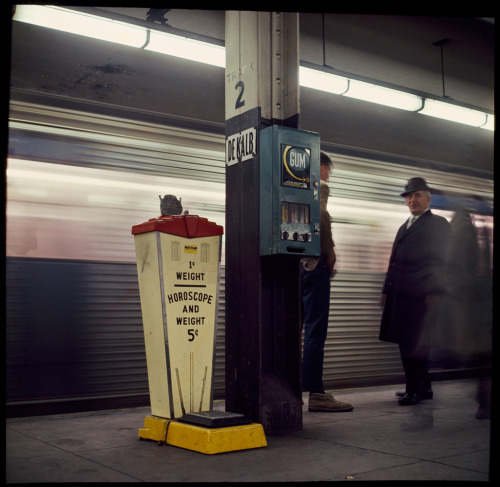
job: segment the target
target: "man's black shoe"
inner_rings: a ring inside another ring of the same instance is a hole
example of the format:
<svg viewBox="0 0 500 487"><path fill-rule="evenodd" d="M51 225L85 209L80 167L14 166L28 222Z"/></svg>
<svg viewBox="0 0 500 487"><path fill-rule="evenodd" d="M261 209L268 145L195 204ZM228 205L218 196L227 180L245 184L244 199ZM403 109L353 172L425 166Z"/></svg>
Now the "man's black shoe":
<svg viewBox="0 0 500 487"><path fill-rule="evenodd" d="M421 397L422 400L427 399L432 399L433 397L433 390L429 388L430 389L426 389L422 392Z"/></svg>
<svg viewBox="0 0 500 487"><path fill-rule="evenodd" d="M417 394L411 394L407 393L399 399L398 403L402 406L410 405L414 405L420 403L421 399L420 398Z"/></svg>
<svg viewBox="0 0 500 487"><path fill-rule="evenodd" d="M433 390L431 389L425 389L421 395L421 400L430 399L434 398L433 397ZM396 394L396 396L401 398L401 397L405 396L406 392L407 391L397 391Z"/></svg>

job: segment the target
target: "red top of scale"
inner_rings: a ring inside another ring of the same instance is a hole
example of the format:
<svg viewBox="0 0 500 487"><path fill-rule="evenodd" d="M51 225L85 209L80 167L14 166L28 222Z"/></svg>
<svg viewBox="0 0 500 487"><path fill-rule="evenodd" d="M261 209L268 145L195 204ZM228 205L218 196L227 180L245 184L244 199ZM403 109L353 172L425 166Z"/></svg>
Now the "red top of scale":
<svg viewBox="0 0 500 487"><path fill-rule="evenodd" d="M143 223L132 226L132 235L154 231L191 238L198 237L214 236L223 234L223 227L205 218L194 215L165 215L160 217L151 219Z"/></svg>

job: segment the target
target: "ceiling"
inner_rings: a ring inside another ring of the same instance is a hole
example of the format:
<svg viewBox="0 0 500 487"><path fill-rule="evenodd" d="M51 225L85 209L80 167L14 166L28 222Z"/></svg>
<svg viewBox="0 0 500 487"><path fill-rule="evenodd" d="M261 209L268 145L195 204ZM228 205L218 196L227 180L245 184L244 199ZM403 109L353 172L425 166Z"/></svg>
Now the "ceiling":
<svg viewBox="0 0 500 487"><path fill-rule="evenodd" d="M475 106L490 112L494 111L494 20L485 18L342 14L300 13L300 60L320 65L325 64L339 71L440 97L444 95L460 103ZM200 121L218 127L224 127L224 70L153 53L14 22L12 26L11 79L12 93L27 91L127 108L136 113L156 113ZM437 161L453 166L478 170L493 174L493 136L491 132L307 89L301 89L300 108L301 128L319 132L324 145L391 155L397 159ZM117 8L87 7L94 13L175 32L183 32L220 44L224 42L225 12L221 10L172 9L165 13L165 23L147 21L149 8ZM434 43L448 38L442 49Z"/></svg>

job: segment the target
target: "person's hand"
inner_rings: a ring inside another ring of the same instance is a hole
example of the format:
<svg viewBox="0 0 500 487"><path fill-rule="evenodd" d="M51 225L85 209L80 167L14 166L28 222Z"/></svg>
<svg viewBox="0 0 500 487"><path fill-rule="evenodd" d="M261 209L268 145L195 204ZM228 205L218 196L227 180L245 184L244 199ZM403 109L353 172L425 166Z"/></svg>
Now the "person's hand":
<svg viewBox="0 0 500 487"><path fill-rule="evenodd" d="M331 278L334 277L337 272L334 268L336 261L336 255L334 249L333 251L333 248L331 253L325 256L326 264Z"/></svg>

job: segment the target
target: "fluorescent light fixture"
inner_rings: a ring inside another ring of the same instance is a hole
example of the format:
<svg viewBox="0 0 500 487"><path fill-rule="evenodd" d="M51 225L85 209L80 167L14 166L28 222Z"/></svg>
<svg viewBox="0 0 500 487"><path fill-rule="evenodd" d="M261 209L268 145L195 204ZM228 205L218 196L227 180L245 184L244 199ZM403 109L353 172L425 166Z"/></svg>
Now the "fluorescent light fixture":
<svg viewBox="0 0 500 487"><path fill-rule="evenodd" d="M349 80L346 78L321 71L300 66L299 69L299 75L300 85L303 86L319 90L335 94L342 94L347 91L349 84Z"/></svg>
<svg viewBox="0 0 500 487"><path fill-rule="evenodd" d="M117 43L133 47L142 47L146 42L147 35L145 29L132 25L83 13L70 11L62 8L49 6L27 5L16 5L16 11L13 19L19 21L88 37Z"/></svg>
<svg viewBox="0 0 500 487"><path fill-rule="evenodd" d="M352 79L349 82L349 89L344 96L379 104L395 108L412 111L416 111L422 108L423 104L422 97L408 93Z"/></svg>
<svg viewBox="0 0 500 487"><path fill-rule="evenodd" d="M333 74L322 71L301 66L299 70L300 85L319 90L343 96L379 104L391 107L420 113L438 118L482 128L488 130L494 131L494 115L490 115L480 111L462 107L446 102L425 98L421 96Z"/></svg>
<svg viewBox="0 0 500 487"><path fill-rule="evenodd" d="M221 67L225 67L225 48L220 46L141 27L101 17L52 6L17 5L14 20L84 36L138 48L143 48L147 50Z"/></svg>
<svg viewBox="0 0 500 487"><path fill-rule="evenodd" d="M416 111L421 109L423 105L423 101L421 97L411 94L356 80L314 69L307 68L300 66L299 73L300 85L311 88L331 93L401 109L412 111Z"/></svg>
<svg viewBox="0 0 500 487"><path fill-rule="evenodd" d="M419 112L419 113L439 118L464 124L477 127L485 125L487 121L487 115L484 113L479 111L466 108L440 101L426 98L424 106Z"/></svg>
<svg viewBox="0 0 500 487"><path fill-rule="evenodd" d="M147 50L178 57L194 61L201 62L219 67L225 67L225 49L224 47L174 35L157 31L151 31L149 41L144 48Z"/></svg>

